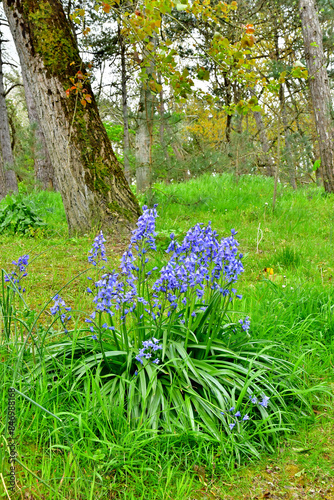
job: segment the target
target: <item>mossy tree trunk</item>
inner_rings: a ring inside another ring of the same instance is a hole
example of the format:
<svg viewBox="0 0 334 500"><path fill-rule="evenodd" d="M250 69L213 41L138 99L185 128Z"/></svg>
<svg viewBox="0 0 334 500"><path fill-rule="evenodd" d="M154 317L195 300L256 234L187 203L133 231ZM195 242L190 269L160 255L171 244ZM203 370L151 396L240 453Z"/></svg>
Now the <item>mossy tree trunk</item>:
<svg viewBox="0 0 334 500"><path fill-rule="evenodd" d="M29 87L34 94L36 107L43 133L47 142L48 149L55 172L56 181L63 199L70 233L84 233L95 227L101 227L105 230L127 228L134 223L140 212L138 204L128 185L121 167L116 158L101 120L84 65L80 58L76 42L59 0L4 0L3 4L20 59ZM77 94L72 90L68 98L65 91L73 85L81 82L85 90ZM83 106L81 102L84 95L91 95L91 102Z"/></svg>

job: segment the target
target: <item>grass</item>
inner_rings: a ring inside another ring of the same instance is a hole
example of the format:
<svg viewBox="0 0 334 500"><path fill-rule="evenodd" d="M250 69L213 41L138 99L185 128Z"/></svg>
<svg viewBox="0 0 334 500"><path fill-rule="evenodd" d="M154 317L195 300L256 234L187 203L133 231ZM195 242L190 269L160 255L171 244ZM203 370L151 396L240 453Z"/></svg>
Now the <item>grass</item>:
<svg viewBox="0 0 334 500"><path fill-rule="evenodd" d="M333 251L334 199L315 187L309 186L294 192L290 188L281 186L274 213L271 207L273 184L271 180L253 176L242 177L237 186L231 175L216 176L206 176L183 184L154 186L152 202L159 203L158 233L159 261L165 262L164 251L171 231L179 238L195 223L212 221L212 226L223 236L228 235L231 228L237 228L241 251L244 255L245 272L237 287L244 297L238 308L252 316L251 333L253 339L266 339L289 344L292 353L300 355L300 365L305 371L305 381L310 389L320 383L328 386L328 392L312 392L309 396L314 414L312 418L301 414L297 433L283 433L270 455L263 449L261 460L239 464L218 446L191 433L178 433L168 437L154 435L143 425L135 431L128 428L122 416L104 400L99 389L99 375L87 370L84 391L77 392L69 373L51 384L43 373L30 389L24 375L20 380L18 390L29 394L39 407L20 396L16 397L19 431L17 447L21 464L17 466L17 476L26 498L67 498L155 499L276 498L334 498L333 488L334 478L333 408L330 394L333 390L334 299L332 285L334 264ZM87 256L94 234L78 238L67 238L65 214L58 193L41 193L28 195L48 224L48 232L33 239L1 235L0 267L10 270L10 262L21 254L39 255L32 263L25 285L28 290L26 300L31 309L39 310L65 283L87 268ZM61 293L81 318L92 310L90 296L84 293L87 283L84 273ZM1 377L5 389L10 385L12 364L8 362L8 349L3 342L1 354ZM107 240L108 254L115 265L127 242ZM5 390L1 399L0 430L4 431L7 400ZM4 436L0 446L2 473L7 473ZM63 424L40 408L45 407L63 420ZM50 316L44 312L42 321L46 326L50 321ZM0 498L7 498L4 491Z"/></svg>

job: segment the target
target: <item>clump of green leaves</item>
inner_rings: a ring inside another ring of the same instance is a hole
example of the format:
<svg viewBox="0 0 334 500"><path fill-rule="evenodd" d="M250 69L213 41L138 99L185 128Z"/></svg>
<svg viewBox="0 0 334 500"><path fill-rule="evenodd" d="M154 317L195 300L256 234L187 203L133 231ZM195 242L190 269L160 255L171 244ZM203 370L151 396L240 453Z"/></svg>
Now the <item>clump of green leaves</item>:
<svg viewBox="0 0 334 500"><path fill-rule="evenodd" d="M37 230L44 228L46 224L39 216L34 206L28 200L23 198L21 195L13 196L7 195L5 199L1 202L0 209L0 233L21 234L28 236L34 236Z"/></svg>

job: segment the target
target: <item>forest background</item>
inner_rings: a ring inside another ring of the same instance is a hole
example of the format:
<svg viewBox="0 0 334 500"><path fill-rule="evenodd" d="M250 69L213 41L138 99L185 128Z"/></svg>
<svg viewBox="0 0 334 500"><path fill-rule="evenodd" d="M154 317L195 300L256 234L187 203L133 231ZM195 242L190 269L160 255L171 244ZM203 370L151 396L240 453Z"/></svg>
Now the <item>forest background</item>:
<svg viewBox="0 0 334 500"><path fill-rule="evenodd" d="M163 180L167 183L187 179L205 173L233 172L237 181L241 174L277 176L280 182L290 184L293 188L306 183L322 183L321 152L308 79L307 65L298 1L232 3L196 2L190 7L180 2L163 15L159 4L150 3L160 13L146 16L154 24L143 29L145 6L129 2L104 3L97 9L88 1L85 6L64 2L64 8L84 60L90 67L90 77L101 116L117 156L122 161L128 181L137 183L139 191L145 191L152 182ZM30 109L30 116L19 66L11 57L12 50L6 51L6 43L3 35L1 46L4 85L9 124L13 167L18 179L29 191L37 182L56 185L55 179L38 179L38 163L49 161L45 141L36 133L37 117ZM333 7L330 2L321 1L318 6L323 45L323 59L315 65L326 67L330 86L333 73ZM76 84L81 81L81 74L67 84L77 93ZM318 42L312 44L315 51Z"/></svg>

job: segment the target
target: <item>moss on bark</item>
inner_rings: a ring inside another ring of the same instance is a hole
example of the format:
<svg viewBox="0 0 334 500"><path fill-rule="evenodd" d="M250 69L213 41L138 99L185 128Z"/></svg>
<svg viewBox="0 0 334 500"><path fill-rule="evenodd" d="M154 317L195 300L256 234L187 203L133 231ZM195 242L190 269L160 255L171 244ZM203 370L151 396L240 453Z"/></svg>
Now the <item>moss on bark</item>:
<svg viewBox="0 0 334 500"><path fill-rule="evenodd" d="M64 17L63 9L59 8L58 2L51 1L49 2L41 2L37 0L27 0L21 2L22 8L22 13L29 23L30 33L33 43L33 49L42 59L45 67L50 74L65 77L76 73L75 69L68 66L74 62L74 66L80 65L81 61L74 38L73 34L67 22L58 22L58 19ZM55 9L57 14L55 17Z"/></svg>

